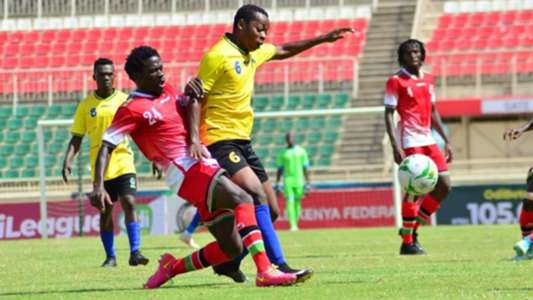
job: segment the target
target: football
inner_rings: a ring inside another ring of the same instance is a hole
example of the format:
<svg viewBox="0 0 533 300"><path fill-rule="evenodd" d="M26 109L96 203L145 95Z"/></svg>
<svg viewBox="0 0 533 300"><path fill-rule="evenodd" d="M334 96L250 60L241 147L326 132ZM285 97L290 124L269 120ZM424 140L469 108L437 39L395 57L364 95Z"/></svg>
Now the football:
<svg viewBox="0 0 533 300"><path fill-rule="evenodd" d="M400 184L405 193L413 195L422 195L432 191L437 183L438 177L438 170L436 164L427 156L420 154L413 154L403 160L399 167L398 175Z"/></svg>

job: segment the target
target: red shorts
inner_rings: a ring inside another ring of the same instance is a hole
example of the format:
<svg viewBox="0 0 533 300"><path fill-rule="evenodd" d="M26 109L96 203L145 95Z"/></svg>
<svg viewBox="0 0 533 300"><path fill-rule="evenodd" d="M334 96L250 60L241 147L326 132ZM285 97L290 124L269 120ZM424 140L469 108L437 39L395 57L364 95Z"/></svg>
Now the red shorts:
<svg viewBox="0 0 533 300"><path fill-rule="evenodd" d="M217 164L202 160L196 162L188 169L178 166L183 175L183 180L179 189L177 195L196 207L200 215L202 223L207 225L214 222L224 216L232 214L232 210L222 210L212 211L212 202L213 192L219 177L223 174L224 170Z"/></svg>
<svg viewBox="0 0 533 300"><path fill-rule="evenodd" d="M425 155L429 157L433 160L437 167L439 173L443 173L448 171L448 166L445 158L439 147L435 144L430 145L417 147L413 147L404 149L405 156L408 156L414 154L421 154Z"/></svg>

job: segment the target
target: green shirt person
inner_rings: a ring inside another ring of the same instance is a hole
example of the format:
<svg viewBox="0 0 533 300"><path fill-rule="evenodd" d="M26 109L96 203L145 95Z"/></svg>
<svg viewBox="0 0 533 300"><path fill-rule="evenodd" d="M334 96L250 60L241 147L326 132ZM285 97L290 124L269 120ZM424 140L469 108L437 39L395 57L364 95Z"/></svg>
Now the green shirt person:
<svg viewBox="0 0 533 300"><path fill-rule="evenodd" d="M283 188L286 201L286 208L291 231L298 231L298 222L301 212L301 201L305 193L310 187L310 183L308 171L309 163L309 159L306 151L303 147L294 144L294 134L289 131L286 135L287 148L280 153L277 158L277 164L278 168L276 180L276 191L280 192L280 187L279 182L282 175L284 179Z"/></svg>

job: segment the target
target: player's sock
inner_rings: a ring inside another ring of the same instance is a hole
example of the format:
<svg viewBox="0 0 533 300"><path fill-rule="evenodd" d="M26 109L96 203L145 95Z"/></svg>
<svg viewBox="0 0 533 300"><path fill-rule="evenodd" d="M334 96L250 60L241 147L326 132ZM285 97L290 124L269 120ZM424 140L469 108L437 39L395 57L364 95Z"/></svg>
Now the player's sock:
<svg viewBox="0 0 533 300"><path fill-rule="evenodd" d="M171 272L172 276L184 273L202 269L212 265L217 265L224 262L228 261L229 257L224 253L217 242L212 242L204 247L188 256L182 258L175 261Z"/></svg>
<svg viewBox="0 0 533 300"><path fill-rule="evenodd" d="M266 271L271 268L271 264L265 251L265 244L264 244L261 232L257 226L257 222L255 218L254 209L254 204L240 204L235 209L235 217L237 228L242 239L244 245L251 255L259 273Z"/></svg>
<svg viewBox="0 0 533 300"><path fill-rule="evenodd" d="M130 252L132 253L140 250L140 241L141 237L140 230L140 223L134 221L126 225L130 248Z"/></svg>
<svg viewBox="0 0 533 300"><path fill-rule="evenodd" d="M278 265L282 265L286 263L282 251L279 240L275 231L274 227L272 223L271 217L268 205L264 204L255 206L255 214L257 219L257 223L262 233L268 257L272 263Z"/></svg>
<svg viewBox="0 0 533 300"><path fill-rule="evenodd" d="M116 255L114 245L114 232L112 231L101 231L100 234L101 240L105 250L107 258L108 257L116 257Z"/></svg>
<svg viewBox="0 0 533 300"><path fill-rule="evenodd" d="M416 218L418 207L417 203L413 202L404 201L402 204L402 213L403 225L400 230L400 234L403 240L403 244L413 244L413 233L415 226L416 222Z"/></svg>
<svg viewBox="0 0 533 300"><path fill-rule="evenodd" d="M431 223L431 215L436 211L437 211L440 206L440 203L430 195L428 194L423 198L416 220L417 218L417 223L426 225ZM417 226L415 226L415 230Z"/></svg>
<svg viewBox="0 0 533 300"><path fill-rule="evenodd" d="M526 207L528 203L525 201L529 201L530 200L525 200L522 202L525 202L521 210L519 218L519 222L521 229L522 235L523 237L527 236L533 232L533 211L529 211Z"/></svg>
<svg viewBox="0 0 533 300"><path fill-rule="evenodd" d="M290 196L292 197L288 197L286 202L287 214L288 219L291 229L296 227L297 225L296 204L294 198L295 197Z"/></svg>
<svg viewBox="0 0 533 300"><path fill-rule="evenodd" d="M200 214L197 212L187 227L185 231L186 234L191 235L195 232L198 226L200 219Z"/></svg>

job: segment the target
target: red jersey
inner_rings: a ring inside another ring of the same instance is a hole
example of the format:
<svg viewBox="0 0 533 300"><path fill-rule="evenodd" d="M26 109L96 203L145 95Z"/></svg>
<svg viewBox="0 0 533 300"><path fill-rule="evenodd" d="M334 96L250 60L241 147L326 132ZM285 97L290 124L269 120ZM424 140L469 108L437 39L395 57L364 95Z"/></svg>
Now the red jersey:
<svg viewBox="0 0 533 300"><path fill-rule="evenodd" d="M431 133L431 121L432 103L435 102L434 82L434 78L431 74L420 71L420 78L413 75L403 68L398 73L388 79L386 86L384 102L385 106L397 108L396 109L400 116L400 120L398 125L400 142L403 148L417 147L435 144L434 140Z"/></svg>
<svg viewBox="0 0 533 300"><path fill-rule="evenodd" d="M187 97L178 94L170 85L166 84L161 95L157 97L137 91L132 92L128 101L117 110L112 123L103 136L102 140L113 145L117 145L129 135L134 141L142 152L150 161L154 162L165 169L173 162L188 155L188 132L185 127L184 118L185 108Z"/></svg>

